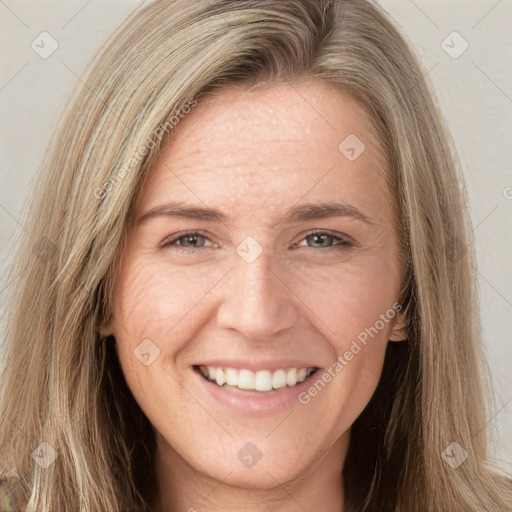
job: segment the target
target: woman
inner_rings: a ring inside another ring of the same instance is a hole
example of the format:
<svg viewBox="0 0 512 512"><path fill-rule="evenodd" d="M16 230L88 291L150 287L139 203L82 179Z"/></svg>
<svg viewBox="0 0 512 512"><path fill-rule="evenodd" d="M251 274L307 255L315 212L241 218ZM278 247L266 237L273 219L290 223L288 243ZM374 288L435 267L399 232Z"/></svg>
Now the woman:
<svg viewBox="0 0 512 512"><path fill-rule="evenodd" d="M472 244L460 175L420 68L399 34L376 6L366 1L318 0L218 0L210 2L156 1L133 16L101 51L67 108L46 156L14 272L0 433L4 487L28 511L320 510L325 511L505 511L511 508L511 482L489 467Z"/></svg>

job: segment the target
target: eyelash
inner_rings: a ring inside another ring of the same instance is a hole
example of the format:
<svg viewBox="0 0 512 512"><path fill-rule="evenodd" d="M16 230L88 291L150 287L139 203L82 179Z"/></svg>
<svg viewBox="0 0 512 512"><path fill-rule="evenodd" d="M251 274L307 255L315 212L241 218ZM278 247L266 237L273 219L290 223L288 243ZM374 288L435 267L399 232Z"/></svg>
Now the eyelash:
<svg viewBox="0 0 512 512"><path fill-rule="evenodd" d="M325 251L336 250L349 248L354 246L350 239L335 235L327 231L311 231L305 235L300 241L301 242L314 235L331 237L334 242L332 246L316 248ZM196 231L179 233L171 239L166 241L162 244L162 248L171 248L175 247L182 252L197 252L205 247L184 247L177 245L173 245L177 242L188 237L201 237L208 241L208 237ZM292 244L292 248L295 249L299 247L298 243ZM213 244L213 247L218 247L220 244ZM308 247L314 249L316 247Z"/></svg>

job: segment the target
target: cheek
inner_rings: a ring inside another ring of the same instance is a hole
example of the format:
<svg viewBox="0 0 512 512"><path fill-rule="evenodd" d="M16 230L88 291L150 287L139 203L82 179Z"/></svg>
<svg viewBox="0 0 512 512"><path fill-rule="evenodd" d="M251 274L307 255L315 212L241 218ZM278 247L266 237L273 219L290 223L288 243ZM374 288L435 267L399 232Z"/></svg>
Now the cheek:
<svg viewBox="0 0 512 512"><path fill-rule="evenodd" d="M332 365L316 376L311 386L302 398L301 403L310 404L312 415L321 414L325 403L316 396L329 394L333 410L333 420L339 421L334 428L338 433L349 427L366 406L377 386L381 373L390 332L400 307L396 302L399 280L388 259L376 254L370 254L345 262L342 266L308 272L303 270L296 275L294 291L314 314L312 321L321 331L323 336L332 348Z"/></svg>
<svg viewBox="0 0 512 512"><path fill-rule="evenodd" d="M329 323L332 332L327 339L333 350L332 364L316 373L308 389L298 397L300 403L306 406L311 417L323 417L334 440L348 430L367 405L376 389L381 376L389 334L396 311L393 307L393 298L379 293L368 286L363 294L360 288L351 286L346 282L346 293L349 300L353 293L359 293L359 301L341 300L331 302L328 314L324 314L324 320Z"/></svg>
<svg viewBox="0 0 512 512"><path fill-rule="evenodd" d="M328 338L339 354L345 350L352 340L370 330L374 339L387 339L392 324L392 320L396 314L392 307L397 298L399 289L399 277L397 272L389 263L389 259L377 254L367 254L349 258L341 264L322 267L297 267L287 283L294 293L314 314L311 318L312 323L320 327L323 335ZM382 314L386 317L382 324ZM376 324L378 335L374 328Z"/></svg>
<svg viewBox="0 0 512 512"><path fill-rule="evenodd" d="M164 372L166 367L175 365L177 356L194 336L196 327L191 327L191 323L197 316L206 301L203 300L209 292L222 277L223 273L222 269L203 270L199 273L191 267L183 267L179 269L170 269L168 265L160 263L154 258L134 258L124 262L120 270L114 292L113 309L114 323L113 327L119 361L130 388L140 403L145 403L151 395L156 382L165 382L175 388L171 377ZM146 367L140 360L145 358L156 361Z"/></svg>
<svg viewBox="0 0 512 512"><path fill-rule="evenodd" d="M180 414L180 404L187 403L187 396L182 394L181 377L175 372L175 363L178 355L196 333L189 323L194 320L203 303L203 299L222 276L221 269L204 270L200 273L191 267L173 268L154 257L133 255L125 258L118 274L114 291L113 310L114 321L113 328L119 362L128 386L136 400L148 418L154 423L164 414L175 416ZM174 400L172 408L162 401L163 389L168 390ZM148 354L149 364L143 364L144 354Z"/></svg>
<svg viewBox="0 0 512 512"><path fill-rule="evenodd" d="M125 328L128 337L139 341L152 336L162 342L168 342L171 338L175 339L174 331L180 328L182 322L195 308L200 308L202 300L222 277L223 269L208 269L204 268L199 271L195 268L183 266L179 269L170 269L168 264L153 261L149 262L145 258L141 257L125 264L121 270L115 292L114 309L114 317L121 328Z"/></svg>

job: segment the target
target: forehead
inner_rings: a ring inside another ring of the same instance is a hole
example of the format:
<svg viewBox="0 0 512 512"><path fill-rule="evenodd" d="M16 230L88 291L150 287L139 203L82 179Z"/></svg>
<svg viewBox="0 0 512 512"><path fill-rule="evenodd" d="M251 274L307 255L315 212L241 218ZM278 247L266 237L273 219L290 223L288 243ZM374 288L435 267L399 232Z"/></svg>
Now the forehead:
<svg viewBox="0 0 512 512"><path fill-rule="evenodd" d="M352 96L338 86L318 81L258 85L237 84L216 91L201 99L199 103L176 127L168 144L153 166L137 203L137 210L154 207L169 199L190 201L249 215L257 209L277 213L281 207L291 206L302 199L332 201L349 199L358 194L361 207L376 201L382 203L384 189L385 157L366 112Z"/></svg>

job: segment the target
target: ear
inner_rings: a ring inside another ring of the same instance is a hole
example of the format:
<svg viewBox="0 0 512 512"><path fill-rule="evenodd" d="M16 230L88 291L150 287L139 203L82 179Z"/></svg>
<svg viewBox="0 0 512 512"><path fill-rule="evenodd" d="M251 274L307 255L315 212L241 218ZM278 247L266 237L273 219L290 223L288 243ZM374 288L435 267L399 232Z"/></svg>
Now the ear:
<svg viewBox="0 0 512 512"><path fill-rule="evenodd" d="M408 324L405 312L402 311L396 315L392 328L389 335L389 341L394 342L400 342L408 340Z"/></svg>
<svg viewBox="0 0 512 512"><path fill-rule="evenodd" d="M98 332L101 338L106 338L110 336L114 333L111 321L103 321L105 322L100 322L98 326Z"/></svg>

